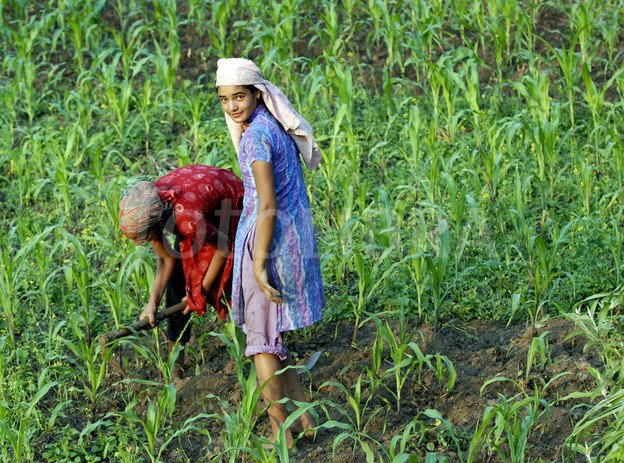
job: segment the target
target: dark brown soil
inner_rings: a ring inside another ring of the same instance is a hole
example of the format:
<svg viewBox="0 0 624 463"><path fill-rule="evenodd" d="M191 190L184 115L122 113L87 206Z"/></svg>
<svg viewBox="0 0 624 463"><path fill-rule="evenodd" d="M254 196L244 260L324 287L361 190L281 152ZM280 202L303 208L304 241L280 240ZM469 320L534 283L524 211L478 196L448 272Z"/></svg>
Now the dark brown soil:
<svg viewBox="0 0 624 463"><path fill-rule="evenodd" d="M415 369L406 382L402 394L401 415L397 415L395 398L382 387L372 397L363 417L364 431L369 438L388 444L416 417L428 428L419 442L415 437L408 442L408 451L422 455L428 450L438 452L457 462L457 447L451 435L441 423L422 414L426 409L435 409L452 425L461 449L465 451L486 406L509 400L519 394L534 395L534 385L540 387L560 373L569 373L552 383L542 397L552 404L551 411L532 428L527 455L529 461L559 461L565 437L570 434L576 417L572 408L576 402L560 400L571 392L590 390L596 386L588 367L599 365L600 360L594 352L584 352L581 338L569 338L575 327L570 322L560 319L551 319L535 331L522 325L507 326L502 322L458 322L448 323L436 331L429 326L411 327L413 338L424 354L439 354L447 356L452 362L457 373L455 388L449 392L428 371L418 380ZM294 354L305 358L318 350L322 353L305 384L312 391L313 399L327 405L315 409L325 424L330 419L350 422L327 403L333 402L353 416L344 393L337 387L322 386L327 381L339 382L354 392L352 387L372 361L371 347L377 334L374 323L365 324L359 331L357 349L350 345L352 326L344 321L334 325L328 324L314 328L313 332L291 335L287 342ZM187 358L187 377L177 384L177 400L174 419L181 426L184 421L201 413L223 415L217 399L207 397L213 394L225 400L236 410L241 398L241 390L236 377L236 361L232 359L219 339L204 334L201 350L195 335L189 347L196 352L195 359ZM354 453L351 440L339 445L332 460L332 444L340 431L333 429L320 429L314 442L302 438L291 452L291 462L337 462L342 463L364 461L359 449ZM221 437L224 426L221 418L200 421L212 437L212 441L198 433L190 433L171 447L164 461L182 461L182 451L193 461L224 450ZM550 357L543 369L533 368L527 378L525 373L528 349L534 336L538 336L546 331ZM132 363L128 376L143 379L155 379L155 372L140 368ZM260 435L269 435L268 423L264 414L259 417L255 432ZM506 377L513 381L496 382L482 390L484 383L494 377ZM370 397L370 388L367 382L362 381L363 402ZM386 349L382 368L390 368L391 362ZM207 324L201 329L219 331L219 326ZM385 385L392 391L394 380L390 376ZM493 456L483 455L484 461L496 462Z"/></svg>

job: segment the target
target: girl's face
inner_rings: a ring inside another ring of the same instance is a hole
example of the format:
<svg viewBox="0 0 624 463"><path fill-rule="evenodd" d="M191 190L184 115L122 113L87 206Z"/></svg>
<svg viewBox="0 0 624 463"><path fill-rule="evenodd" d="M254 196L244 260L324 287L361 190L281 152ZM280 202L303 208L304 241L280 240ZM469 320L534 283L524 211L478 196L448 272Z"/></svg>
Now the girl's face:
<svg viewBox="0 0 624 463"><path fill-rule="evenodd" d="M147 231L139 232L140 233L132 232L121 232L125 237L134 241L135 245L140 245L147 242L152 243L157 241L162 238L162 232L161 232L153 227L150 227Z"/></svg>
<svg viewBox="0 0 624 463"><path fill-rule="evenodd" d="M247 87L239 85L229 85L225 86L219 86L217 90L220 102L223 109L236 123L243 123L251 117L258 105L258 99L260 95L259 91L255 94L250 91Z"/></svg>

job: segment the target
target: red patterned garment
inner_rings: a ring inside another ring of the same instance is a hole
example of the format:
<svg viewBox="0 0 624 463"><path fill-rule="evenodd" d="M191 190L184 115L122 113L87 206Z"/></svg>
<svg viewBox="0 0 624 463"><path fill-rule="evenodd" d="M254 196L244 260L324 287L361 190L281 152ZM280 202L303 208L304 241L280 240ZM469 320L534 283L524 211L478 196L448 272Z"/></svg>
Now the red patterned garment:
<svg viewBox="0 0 624 463"><path fill-rule="evenodd" d="M166 223L165 228L173 232L179 239L181 258L186 281L186 290L189 307L200 315L206 314L206 301L214 307L221 320L227 315L231 289L233 261L233 250L244 190L242 181L230 170L200 165L192 165L176 169L154 182L163 201L171 205L176 225ZM218 233L228 237L228 248L230 252L219 279L214 283L207 295L202 288L202 281L216 250ZM228 300L228 305L222 301L224 294Z"/></svg>

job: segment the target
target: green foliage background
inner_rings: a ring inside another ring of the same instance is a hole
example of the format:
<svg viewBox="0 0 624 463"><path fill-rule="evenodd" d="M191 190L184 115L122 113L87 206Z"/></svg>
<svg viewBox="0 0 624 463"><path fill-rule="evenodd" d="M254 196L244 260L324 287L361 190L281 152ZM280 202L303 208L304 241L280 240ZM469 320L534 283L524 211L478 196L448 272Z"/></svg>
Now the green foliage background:
<svg viewBox="0 0 624 463"><path fill-rule="evenodd" d="M124 190L140 179L154 179L175 167L195 162L237 169L236 159L214 91L214 72L219 56L244 56L254 59L268 78L281 87L314 128L325 160L317 171L306 172L328 300L325 323L349 318L356 325L369 313L398 309L419 322L441 323L452 318L538 320L568 312L583 298L619 287L622 276L622 188L624 183L622 42L623 3L604 0L560 2L493 0L302 1L264 2L255 0L47 1L1 0L0 5L0 303L0 419L4 458L27 462L49 449L68 447L82 429L54 428L63 411L83 403L87 417L100 398L96 382L100 363L89 338L111 326L127 323L141 310L154 270L150 251L121 238L118 228L118 202ZM41 432L58 437L58 448L42 437Z"/></svg>

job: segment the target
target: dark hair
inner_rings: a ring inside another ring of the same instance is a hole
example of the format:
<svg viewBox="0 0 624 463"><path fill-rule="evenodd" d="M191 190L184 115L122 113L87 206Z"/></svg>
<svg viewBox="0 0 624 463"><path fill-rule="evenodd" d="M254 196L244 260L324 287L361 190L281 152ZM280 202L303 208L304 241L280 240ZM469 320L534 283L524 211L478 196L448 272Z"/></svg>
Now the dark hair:
<svg viewBox="0 0 624 463"><path fill-rule="evenodd" d="M252 97L256 92L260 91L260 96L258 99L258 104L263 103L263 101L262 92L257 88L253 85L244 85L245 88L249 90L252 94Z"/></svg>

